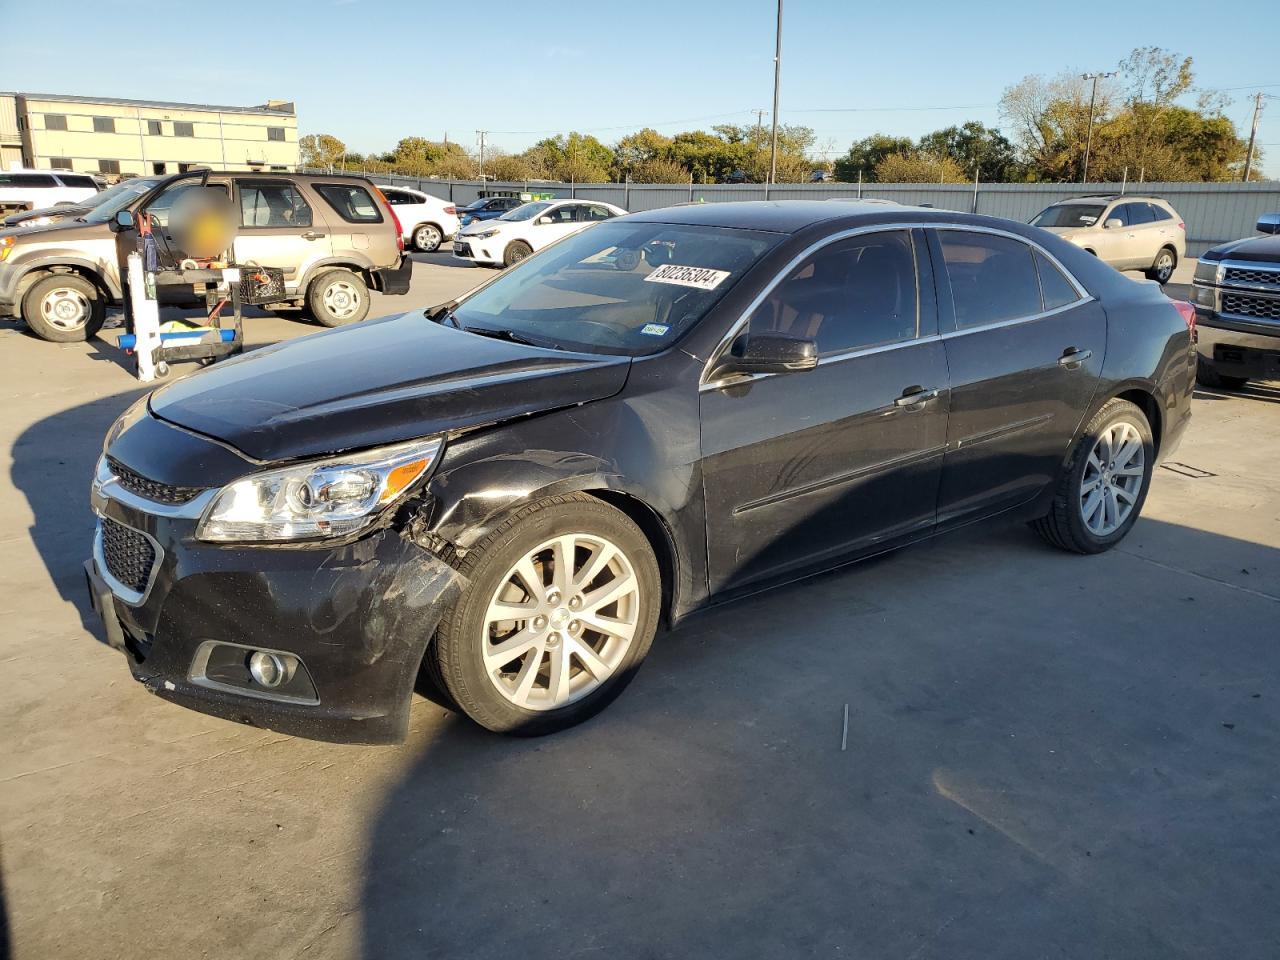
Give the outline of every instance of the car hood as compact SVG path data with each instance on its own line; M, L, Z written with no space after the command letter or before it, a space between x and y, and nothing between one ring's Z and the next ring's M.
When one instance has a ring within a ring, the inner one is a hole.
M473 218L462 230L462 234L468 236L473 235L495 229L505 229L506 222L500 223L496 222L496 218L487 220Z
M1266 236L1251 237L1214 247L1203 255L1202 259L1219 260L1228 258L1242 260L1266 262L1280 262L1280 235L1268 235Z
M572 353L481 337L431 322L418 311L267 347L217 365L154 393L149 406L157 418L226 443L257 461L288 460L401 441L481 425L610 397L623 387L631 364L628 357Z

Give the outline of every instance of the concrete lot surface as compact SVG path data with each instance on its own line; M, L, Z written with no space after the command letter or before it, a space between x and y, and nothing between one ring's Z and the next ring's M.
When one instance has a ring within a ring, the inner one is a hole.
M0 865L12 952L18 958L550 958L589 957L1272 958L1280 954L1280 386L1255 384L1239 395L1200 392L1186 443L1156 476L1144 518L1118 550L1095 558L1072 557L1043 546L1025 527L992 524L750 599L659 636L649 661L625 695L595 721L551 739L498 739L424 699L415 704L408 743L398 748L343 747L296 740L191 713L149 696L91 630L81 564L90 546L89 476L107 426L141 390L107 341L59 346L36 341L11 324L0 329L0 446L8 456L0 485ZM412 297L383 301L373 314L443 300L490 274L449 264L448 254L420 258ZM312 332L304 323L261 317L248 325L252 343ZM841 751L843 706L849 704L848 749Z

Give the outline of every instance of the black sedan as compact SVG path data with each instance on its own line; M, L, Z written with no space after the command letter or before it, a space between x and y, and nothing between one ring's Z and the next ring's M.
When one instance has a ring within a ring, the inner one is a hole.
M1192 311L1046 232L1013 222L926 209L801 202L682 206L602 222L551 247L451 304L316 335L225 362L152 394L112 426L91 492L99 520L87 577L110 642L126 654L134 675L156 694L195 709L304 736L371 743L402 738L419 670L433 677L468 715L491 730L540 734L584 720L610 702L634 676L657 631L703 607L999 514L1026 520L1052 545L1086 555L1114 547L1138 519L1157 461L1175 448L1188 422L1195 365Z

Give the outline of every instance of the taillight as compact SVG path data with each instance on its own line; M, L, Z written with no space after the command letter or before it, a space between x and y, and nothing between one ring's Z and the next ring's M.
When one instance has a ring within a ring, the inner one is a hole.
M398 251L403 254L404 248L404 240L402 226L397 216L393 207L380 189L375 186L374 191L383 204L389 214L395 229L395 233Z
M456 215L457 211L455 205L448 205L444 207L444 212L449 215Z
M1177 226L1185 232L1186 228L1185 223L1186 222L1180 221Z
M1192 336L1194 342L1197 330L1196 323L1196 314L1195 307L1190 302L1183 300L1176 300L1171 302L1185 322Z

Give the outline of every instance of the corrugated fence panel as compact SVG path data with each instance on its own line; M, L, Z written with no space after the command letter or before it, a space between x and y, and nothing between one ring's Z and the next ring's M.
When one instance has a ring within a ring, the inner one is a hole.
M475 200L483 189L487 192L534 192L604 201L637 212L690 202L854 198L881 198L907 205L916 205L981 214L1026 222L1048 205L1069 197L1117 193L1152 194L1167 199L1186 223L1188 256L1197 256L1212 245L1251 235L1260 214L1280 211L1280 182L1241 183L1051 184L979 184L975 195L974 184L841 184L718 184L582 184L458 181L369 173L374 182L412 187L462 206Z

